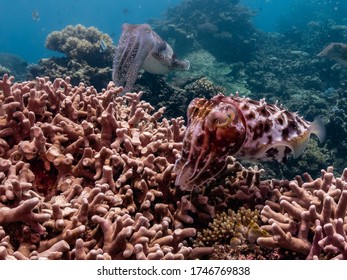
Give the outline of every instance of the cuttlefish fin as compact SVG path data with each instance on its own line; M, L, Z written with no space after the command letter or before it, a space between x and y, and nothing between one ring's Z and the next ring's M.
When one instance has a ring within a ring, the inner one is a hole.
M325 140L326 134L326 130L323 122L320 117L315 117L314 121L311 123L310 132L316 135L321 143Z
M316 117L313 122L312 122L308 132L298 141L292 143L291 148L292 149L294 158L298 157L303 153L307 146L311 135L312 134L316 135L321 143L325 140L326 132L325 126L320 117Z

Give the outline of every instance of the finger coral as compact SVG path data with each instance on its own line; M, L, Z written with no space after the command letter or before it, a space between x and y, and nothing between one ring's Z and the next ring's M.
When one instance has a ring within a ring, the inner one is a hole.
M185 201L185 194L175 189L173 167L181 149L184 130L183 117L170 120L163 118L164 108L155 111L149 103L141 100L142 92L119 95L122 90L111 83L100 93L92 87L87 87L82 83L77 86L72 86L69 78L50 81L47 77L21 83L13 83L13 77L4 76L0 83L0 153L0 259L184 259L210 253L210 249L193 249L186 241L196 235L196 228L188 226L201 211L208 220L214 214L203 195L199 195L195 201Z
M164 117L165 107L154 110L151 104L141 99L143 92L120 94L123 90L110 81L107 87L99 92L93 87L81 83L77 86L72 86L70 78L50 80L46 77L39 77L31 81L15 83L14 78L4 74L0 84L0 259L77 259L81 260L136 259L194 259L198 258L231 259L239 258L250 259L286 259L290 258L309 259L347 259L346 217L347 207L347 169L338 177L331 166L322 171L320 178L314 179L306 173L291 180L271 178L266 178L267 169L257 166L245 167L233 157L227 156L225 169L209 183L186 192L175 185L174 164L181 154L185 129L183 117L168 119Z
M326 170L322 170L322 174L321 178L313 179L305 172L304 179L298 175L295 180L282 182L279 189L275 190L275 195L278 199L267 201L261 212L261 219L266 225L262 226L262 229L269 231L272 237L260 237L257 241L261 246L270 247L282 247L302 254L309 259L331 258L338 259L346 259L346 240L347 188L347 168L340 177L335 177L332 166Z

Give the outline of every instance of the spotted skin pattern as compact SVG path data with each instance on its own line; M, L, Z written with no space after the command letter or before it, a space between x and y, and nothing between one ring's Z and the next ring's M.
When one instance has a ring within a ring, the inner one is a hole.
M320 141L323 141L325 134L324 126L318 118L313 122L306 121L296 113L291 112L276 104L268 104L264 99L257 101L237 96L225 96L220 94L209 100L202 98L196 98L190 104L187 111L188 122L184 138L181 158L177 160L175 166L176 180L175 184L184 190L190 191L208 182L225 168L227 157L231 155L240 159L285 161L291 152L296 157L303 153L312 133L317 135Z

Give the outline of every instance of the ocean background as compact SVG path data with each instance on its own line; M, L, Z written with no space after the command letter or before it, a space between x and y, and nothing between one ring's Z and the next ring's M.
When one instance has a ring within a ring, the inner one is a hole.
M47 50L44 45L47 35L53 31L62 29L68 25L72 25L81 24L87 26L94 26L103 32L109 34L116 43L121 30L121 26L123 22L134 23L142 23L151 18L160 18L165 10L181 2L180 0L138 0L134 1L122 0L91 0L87 1L83 0L64 0L60 1L48 0L33 0L29 1L19 0L15 0L10 2L3 0L0 1L2 23L0 27L0 53L5 52L15 54L20 56L30 63L34 63L44 57L51 56L52 52ZM35 20L32 13L37 11L39 19Z
M14 0L10 2L4 0L0 0L1 13L2 23L0 27L0 52L12 53L20 56L29 63L36 63L40 58L52 56L52 52L46 49L44 45L46 37L50 32L62 29L68 25L72 25L81 24L87 26L94 26L103 32L109 34L116 43L120 34L122 23L126 22L131 23L142 23L146 22L150 19L158 19L162 18L167 9L175 6L182 2L182 0L134 0L130 1L126 0L72 0L62 0L58 2L53 0L33 0L29 1L19 0ZM297 0L241 0L240 3L250 7L257 14L252 18L256 27L264 31L271 32L277 32L281 17L289 12ZM332 11L337 14L343 12L342 6L344 1L324 1L317 0L317 7L323 7L328 12ZM303 10L301 15L296 15L294 19L300 18L305 22L309 21L309 13ZM37 15L36 20L33 13Z

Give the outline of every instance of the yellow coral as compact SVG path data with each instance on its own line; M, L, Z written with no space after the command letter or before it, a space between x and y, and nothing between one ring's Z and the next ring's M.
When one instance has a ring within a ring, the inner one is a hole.
M101 62L109 63L112 59L114 48L112 38L108 35L100 31L94 27L86 27L80 24L75 26L69 25L60 31L54 31L48 35L45 44L46 48L63 53L70 59L84 60L90 65L97 65ZM107 48L101 50L100 44L102 40Z
M268 233L264 230L260 229L258 222L259 214L259 210L252 210L242 207L236 212L230 209L226 212L217 213L213 221L209 223L208 228L198 232L195 242L195 246L211 246L219 244L226 244L228 243L233 246L237 246L246 241L252 243L254 243L259 236L268 236Z

